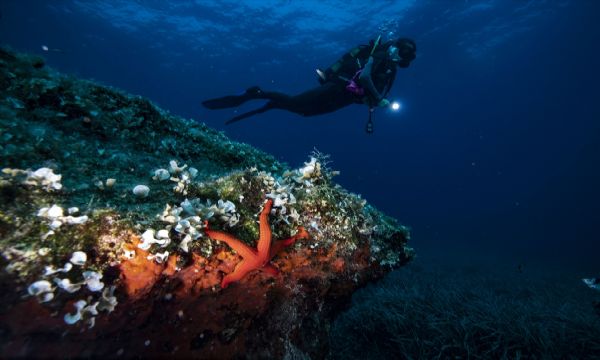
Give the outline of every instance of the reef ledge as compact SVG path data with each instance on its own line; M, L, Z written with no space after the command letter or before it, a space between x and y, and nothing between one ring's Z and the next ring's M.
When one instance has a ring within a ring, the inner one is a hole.
M368 204L365 200L335 184L327 155L315 152L297 169L278 162L273 157L249 145L231 141L222 133L196 121L172 115L146 99L91 82L59 74L45 65L43 58L0 48L0 251L0 358L24 357L313 358L328 358L331 321L358 288L407 263L413 256L408 229ZM224 276L231 273L243 258L225 244L206 235L207 224L254 249L260 233L271 230L273 239L297 238L272 252L271 273L253 271L223 289L220 284ZM267 201L272 208L259 232L258 216ZM299 228L307 233L297 237Z

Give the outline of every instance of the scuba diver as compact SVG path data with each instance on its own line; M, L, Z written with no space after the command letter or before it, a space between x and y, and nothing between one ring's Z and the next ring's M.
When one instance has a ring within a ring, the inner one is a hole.
M313 116L333 112L352 104L366 104L369 108L369 118L366 129L367 133L372 133L373 129L372 115L375 107L383 107L390 104L386 97L392 86L396 75L397 67L407 68L416 56L416 45L413 40L405 38L380 43L381 35L376 41L371 40L369 45L361 45L353 49L344 55L335 63L324 71L316 69L320 86L292 96L278 92L265 91L257 86L248 88L243 94L229 96L203 101L202 104L209 109L220 109L236 107L250 100L259 99L270 100L258 109L241 114L228 120L225 124L230 124L260 113L273 109L283 109L304 116Z

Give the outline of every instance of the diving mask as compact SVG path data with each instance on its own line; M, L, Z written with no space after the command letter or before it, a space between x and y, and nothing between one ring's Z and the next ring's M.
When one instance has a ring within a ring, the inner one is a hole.
M392 45L388 49L388 56L390 59L391 60L395 62L399 62L401 59L398 48Z

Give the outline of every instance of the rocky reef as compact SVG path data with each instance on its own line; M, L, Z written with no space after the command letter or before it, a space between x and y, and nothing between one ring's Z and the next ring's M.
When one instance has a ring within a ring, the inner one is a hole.
M3 357L147 357L245 358L328 357L330 320L344 307L355 290L409 261L414 254L407 245L408 229L373 208L364 199L336 185L328 157L316 151L297 169L276 161L273 157L246 144L238 143L201 123L169 114L143 98L91 82L62 75L45 66L44 59L0 48L0 263L0 350ZM242 261L253 254L264 254L257 269L240 275ZM237 271L239 276L228 285L223 278ZM222 241L225 235L234 243Z

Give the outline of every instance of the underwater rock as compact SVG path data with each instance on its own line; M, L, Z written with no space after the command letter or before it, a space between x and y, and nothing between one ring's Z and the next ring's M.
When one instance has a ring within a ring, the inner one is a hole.
M337 172L330 169L326 155L314 152L303 166L295 170L249 145L234 142L203 124L171 115L145 99L87 81L67 77L39 64L41 60L0 48L0 151L3 160L0 178L0 287L0 327L4 339L0 346L1 357L75 357L278 358L301 354L315 359L328 356L328 333L333 317L347 305L354 290L409 262L414 253L407 245L409 230L332 181ZM224 276L233 272L243 258L228 246L207 236L207 223L211 229L229 234L253 250L264 233L276 240L293 237L299 227L309 232L286 248L273 241L268 272L253 271L221 289ZM139 183L153 183L150 197L145 188L134 197L131 190ZM267 198L274 208L263 210L269 221L256 223Z

